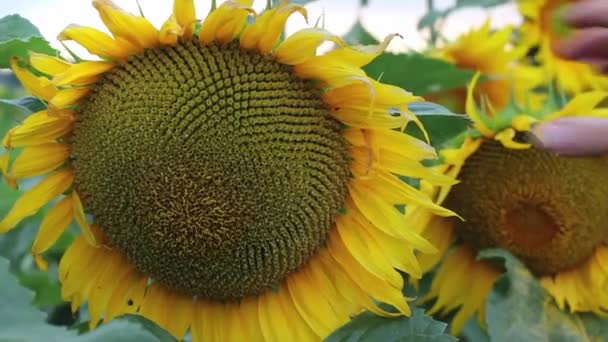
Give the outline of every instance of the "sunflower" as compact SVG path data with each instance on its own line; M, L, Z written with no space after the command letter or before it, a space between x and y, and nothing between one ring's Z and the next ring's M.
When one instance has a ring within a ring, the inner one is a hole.
M491 30L489 19L481 26L473 29L463 34L454 41L432 52L434 56L447 61L462 69L480 72L488 78L475 91L476 99L487 98L494 108L501 110L509 103L512 90L515 90L515 99L522 100L525 94L529 94L532 89L544 82L544 75L539 68L523 65L519 62L526 52L524 48L510 46L512 34L512 27L506 27L496 31ZM464 113L466 100L466 88L461 88L428 95L429 99L442 103L455 112ZM529 99L539 101L536 97Z
M608 200L608 185L602 180L608 170L608 159L604 157L569 158L536 149L526 142L525 136L533 124L565 116L584 115L607 117L608 113L605 108L595 108L607 97L608 93L598 91L579 94L564 105L558 96L549 95L542 110L534 111L519 107L513 103L501 112L485 113L477 108L472 94L478 74L468 88L467 112L474 122L474 126L439 152L443 162L436 166L443 174L458 178L461 182L452 186L434 186L423 180L421 188L433 196L436 202L458 213L464 220L438 216L425 209L412 211L406 215L441 252L437 255L423 255L420 260L423 271L428 272L439 264L428 293L422 301L436 299L429 312L443 314L456 310L451 331L458 335L468 319L476 312L482 324L485 318L485 303L495 281L504 271L498 264L476 258L479 250L487 248L502 248L509 251L524 263L553 297L561 309L568 309L573 312L586 311L604 315L608 306L608 292L605 287L608 277L608 259L607 232L603 226L608 214L603 206Z
M559 29L563 24L559 23L559 13L562 7L577 0L517 0L520 13L524 16L524 22L521 28L521 44L530 47L538 47L538 61L546 66L555 79L559 87L572 94L576 94L588 90L602 90L608 88L608 78L597 72L590 64L564 59L553 53L551 46L559 40L563 34L563 29Z
M454 180L423 167L419 161L437 157L432 147L399 131L412 121L419 123L406 106L418 98L399 88L385 85L368 78L361 68L380 54L393 36L378 46L346 46L339 38L320 28L304 29L279 42L287 18L296 11L306 17L305 8L285 1L257 16L251 7L252 1L226 1L199 23L192 0L176 0L171 15L158 31L146 18L125 12L108 0L92 1L112 36L93 28L70 25L58 36L61 41L75 41L103 60L70 62L51 56L32 54L29 61L12 60L12 70L29 92L47 102L48 108L33 114L8 132L2 141L8 151L0 161L3 176L15 187L22 178L39 177L39 182L21 196L0 223L0 232L6 232L47 204L50 208L31 247L34 260L43 269L48 267L43 255L74 220L83 232L66 251L59 264L62 297L70 302L74 311L87 301L91 328L125 313L137 313L154 321L180 339L190 330L194 341L229 340L320 340L364 308L382 315L395 315L378 307L378 301L393 305L401 314L410 315L410 309L402 293L403 280L398 270L420 278L421 272L414 253L433 253L436 249L408 226L397 206L410 204L425 207L439 215L453 214L398 178L403 175L427 179L437 185L452 184ZM326 54L316 55L316 48L327 40L339 46Z

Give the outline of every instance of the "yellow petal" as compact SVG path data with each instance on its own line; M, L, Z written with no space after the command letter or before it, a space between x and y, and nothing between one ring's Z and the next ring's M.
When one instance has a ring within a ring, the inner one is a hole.
M54 107L54 110L59 109L63 109L76 104L81 98L88 94L90 89L85 87L80 88L71 88L60 90L49 102L50 107Z
M495 135L494 139L501 142L504 147L512 149L528 149L533 145L526 143L521 143L514 140L516 134L515 130L511 128L508 128L503 130Z
M345 301L339 305L347 305L348 302L352 307L358 309L350 312L356 312L363 308L365 308L374 313L381 316L395 316L399 315L384 310L372 301L369 292L365 290L356 282L352 278L332 256L330 252L326 249L322 249L318 253L316 257L311 260L311 263L316 263L316 266L323 269L323 273L327 275L332 285Z
M247 340L253 342L264 342L264 338L262 334L258 316L258 300L254 296L242 299L235 310L238 317L234 317L238 323L239 329L244 338L234 340L241 341Z
M401 116L391 116L388 112L383 109L378 110L374 109L371 113L368 107L360 108L350 108L339 108L331 110L331 114L334 118L347 125L355 128L372 129L393 129L405 127L408 121L407 117Z
M86 49L90 53L101 57L116 60L123 60L127 59L129 55L137 52L137 49L133 46L123 41L115 40L105 33L93 28L74 25L70 25L62 31L58 37L59 41L71 40L75 41Z
M10 153L6 153L1 156L0 157L0 173L3 173L1 174L6 175L8 171L9 164L10 158Z
M57 74L62 73L69 69L72 64L61 59L56 57L44 54L31 52L29 55L29 59L30 63L34 68L43 73L53 76Z
M590 91L592 92L582 93L577 95L571 100L567 103L565 107L556 113L552 114L545 118L546 120L564 116L585 116L585 115L608 97L608 92L602 91Z
M170 303L170 292L158 283L153 283L146 291L139 313L149 319L161 326L166 326L168 322L173 318L169 316L169 311L175 303Z
M270 341L295 340L295 336L293 336L288 323L286 314L283 310L279 301L278 297L280 294L269 291L263 295L258 297L258 314L260 327L265 340Z
M353 303L342 296L323 269L318 257L313 257L309 262L308 266L302 271L306 273L308 280L312 286L316 288L315 292L323 296L337 316L347 321L353 312L357 312L361 311L362 307L361 303Z
M476 261L469 275L471 279L475 279L466 293L464 303L453 319L450 331L453 335L459 335L468 320L475 312L482 313L485 311L485 305L489 294L496 280L503 273L498 269L489 263L482 261ZM483 324L485 322L485 314L480 315Z
M36 97L49 101L58 91L56 87L51 84L45 77L38 77L34 75L29 71L25 68L19 66L17 57L12 57L10 61L11 68L17 78L25 89L31 94Z
M347 46L338 48L329 52L324 55L319 57L319 62L330 62L346 64L359 68L368 64L381 54L387 47L393 39L400 35L392 34L386 37L380 44L374 45L369 45Z
M193 0L174 0L173 7L173 15L177 23L182 29L182 35L184 39L188 40L192 38L193 33L196 20L196 14L194 2Z
M332 231L329 236L329 249L332 256L340 265L343 270L347 272L349 276L375 299L392 305L399 310L401 314L408 316L412 313L406 301L408 298L404 297L400 288L391 286L386 280L378 277L369 272L358 263L346 249L339 239L336 232Z
M393 237L385 233L369 224L365 224L359 223L364 228L360 233L366 241L370 241L370 245L374 245L377 250L383 250L387 258L393 267L408 274L410 279L413 278L418 279L422 277L422 271L418 261L421 256L439 254L437 253L428 254L426 253L418 253L412 248L408 248L408 244L407 240Z
M121 284L116 288L108 304L105 315L104 321L109 321L123 314L136 312L140 306L145 294L145 290L149 279L132 268L131 272L120 281ZM95 249L87 243L88 248Z
M491 129L486 126L482 119L481 115L478 111L474 96L474 90L479 78L482 74L478 72L475 75L467 88L466 111L469 116L474 123L474 127L487 137L491 137L495 134Z
M80 85L92 83L100 78L102 74L110 70L114 67L114 63L97 61L89 61L87 62L80 62L73 65L64 72L57 75L53 78L52 83L58 86L67 85Z
M255 11L251 7L253 0L241 0L237 1L229 0L223 3L206 17L201 26L199 33L199 41L204 44L208 44L216 40L223 43L227 43L235 39L242 30L250 14L255 15Z
M366 270L380 278L384 279L390 284L395 287L403 287L403 279L400 274L396 272L384 254L383 250L371 240L366 239L365 228L360 225L354 220L352 215L339 215L336 221L337 230L339 237L346 249Z
M69 196L56 203L48 212L44 218L32 246L31 251L37 263L38 267L45 271L47 270L47 263L42 259L40 255L49 249L60 237L72 221L73 217L73 210L72 201Z
M99 246L99 239L95 235L92 228L89 224L87 220L85 215L83 206L77 191L73 191L72 196L74 211L74 218L80 227L84 237L91 246Z
M406 223L403 219L403 217L394 206L394 204L389 203L384 200L380 194L368 193L365 188L354 184L351 188L351 196L355 206L363 215L368 220L378 229L387 234L394 237L404 239L410 243L412 247L427 253L432 253L437 251L432 245L413 230L406 229Z
M434 148L425 142L402 132L392 130L368 129L370 130L350 129L345 129L342 134L350 143L356 146L367 147L376 150L385 149L390 152L402 156L403 158L412 159L418 161L437 158L437 154Z
M161 44L166 45L176 45L181 34L182 27L178 23L174 15L171 15L164 23L161 28L159 35L159 40Z
M170 312L168 315L169 320L163 327L179 340L182 340L192 323L192 319L195 305L192 296L184 294L177 293L174 291L169 291L168 300L169 305L164 308L166 311L168 307Z
M90 321L89 322L90 329L94 329L102 318L102 315L105 310L114 291L118 286L119 282L129 273L130 269L129 267L124 267L128 261L117 251L111 250L107 255L104 261L105 268L101 270L98 279L98 285L91 292L88 305Z
M341 326L348 321L349 317L338 317L333 309L323 296L319 296L319 289L314 287L304 270L301 270L292 274L287 277L287 288L291 297L291 301L299 313L314 332L319 336L324 337L329 335L337 327Z
M450 210L442 207L433 202L428 196L412 186L402 181L394 175L383 170L377 170L377 177L371 181L362 183L367 186L374 189L378 194L382 194L385 200L395 203L410 204L415 204L431 210L437 215L442 216L455 216L456 214Z
M252 49L254 48L263 53L271 51L278 41L283 30L287 19L295 12L299 12L307 21L307 13L305 8L296 4L291 4L286 1L282 1L274 8L266 11L256 19L254 23L245 28L240 38L241 47L245 49Z
M159 31L144 17L134 15L124 11L113 3L111 0L93 0L93 6L98 10L100 17L106 26L115 37L123 39L140 48L149 48L157 46L159 42Z
M283 64L294 65L303 63L310 58L315 56L317 48L326 41L332 41L340 45L345 45L345 43L337 36L326 30L318 28L307 28L299 31L293 34L280 44L278 48L274 51L274 55L278 62Z
M539 120L531 116L527 115L517 115L512 121L512 125L515 130L520 131L530 131L532 125L538 122Z
M78 248L78 253L73 256L76 260L72 262L62 281L62 286L61 290L62 298L67 299L72 301L72 310L74 311L80 306L82 302L87 300L87 292L90 288L86 288L90 283L98 278L99 272L93 272L90 270L99 268L105 254L105 250L93 248L88 246ZM73 244L82 239L78 238Z
M18 179L20 178L31 177L47 173L55 169L65 163L70 154L70 148L68 144L52 143L48 143L46 144L38 145L24 148L14 161L12 164L9 172L10 176Z
M67 115L55 116L49 115L47 109L30 115L24 120L22 124L11 129L2 140L5 147L18 147L38 145L54 141L58 138L63 136L71 131L73 126L73 119Z
M72 170L68 169L62 169L51 174L23 194L15 203L9 212L0 222L0 232L5 232L15 227L21 220L34 214L42 207L68 189L73 184L74 176Z

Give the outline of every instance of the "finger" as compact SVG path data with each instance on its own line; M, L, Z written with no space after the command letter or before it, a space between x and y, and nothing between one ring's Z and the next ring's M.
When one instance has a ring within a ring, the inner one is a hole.
M588 0L571 3L564 12L564 18L565 22L572 26L581 28L599 26L608 27L608 1L604 0Z
M536 148L553 152L564 155L575 156L584 156L608 154L608 118L586 117L564 117L534 126L532 129L533 136L531 142Z
M594 27L593 28L581 29L577 30L568 38L557 41L552 47L555 53L567 59L588 60L599 60L608 59L608 28Z

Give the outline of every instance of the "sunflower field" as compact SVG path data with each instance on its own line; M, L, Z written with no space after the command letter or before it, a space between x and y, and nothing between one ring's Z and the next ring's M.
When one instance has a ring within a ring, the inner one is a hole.
M78 2L57 1L57 12L83 19L75 24L49 12L47 25L61 24L62 31L50 32L20 11L43 3L5 4L0 25L0 342L72 341L77 342L126 341L608 341L608 227L608 183L602 178L608 171L608 0L413 0L406 3L424 11L416 16L415 32L379 33L366 23L385 21L372 6L391 18L413 18L392 0L313 1L92 0L84 15ZM322 9L331 4L357 16L337 33L329 29L333 17ZM463 13L469 14L458 30L447 24ZM145 14L166 7L160 22Z

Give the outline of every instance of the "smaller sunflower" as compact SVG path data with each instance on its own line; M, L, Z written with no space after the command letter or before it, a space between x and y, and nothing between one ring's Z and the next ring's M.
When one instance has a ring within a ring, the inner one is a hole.
M556 43L562 34L557 21L560 9L567 4L575 2L577 0L518 0L519 10L525 20L521 28L521 45L529 47L538 47L538 60L549 69L550 74L554 76L559 86L568 93L575 94L588 90L601 90L608 88L608 78L595 71L589 64L564 59L553 53L551 46Z
M608 111L596 107L608 97L608 93L598 91L579 94L565 105L560 105L556 96L550 95L542 110L534 111L523 109L512 103L503 111L486 114L477 108L473 94L479 73L468 88L467 111L473 122L473 127L450 143L448 148L441 150L442 164L435 167L442 173L460 179L460 184L444 186L432 186L423 181L422 189L434 197L435 201L460 214L463 220L439 217L424 209L407 212L408 220L417 222L420 232L442 252L438 255L421 256L422 271L428 272L440 263L429 292L422 300L437 299L430 310L431 314L444 314L453 310L457 310L451 330L457 335L474 312L483 323L485 315L485 301L495 281L504 271L501 267L486 260L476 260L477 252L486 248L503 248L515 255L527 266L556 301L559 307L573 312L586 311L603 314L608 306L608 292L605 287L608 277L608 248L606 244L608 233L603 226L608 218L608 185L602 181L608 169L608 157L568 158L534 148L523 139L533 124L565 116L584 115L607 117Z
M492 106L500 110L508 104L513 90L515 90L515 98L520 101L533 89L544 81L544 76L539 68L523 65L518 62L527 52L524 48L510 46L513 28L509 26L496 31L491 30L489 19L481 26L463 34L453 42L433 52L435 56L451 63L459 68L481 73L489 78L475 90L475 97L479 99L486 97ZM427 96L432 100L442 103L454 111L461 113L465 112L466 92L465 87Z

